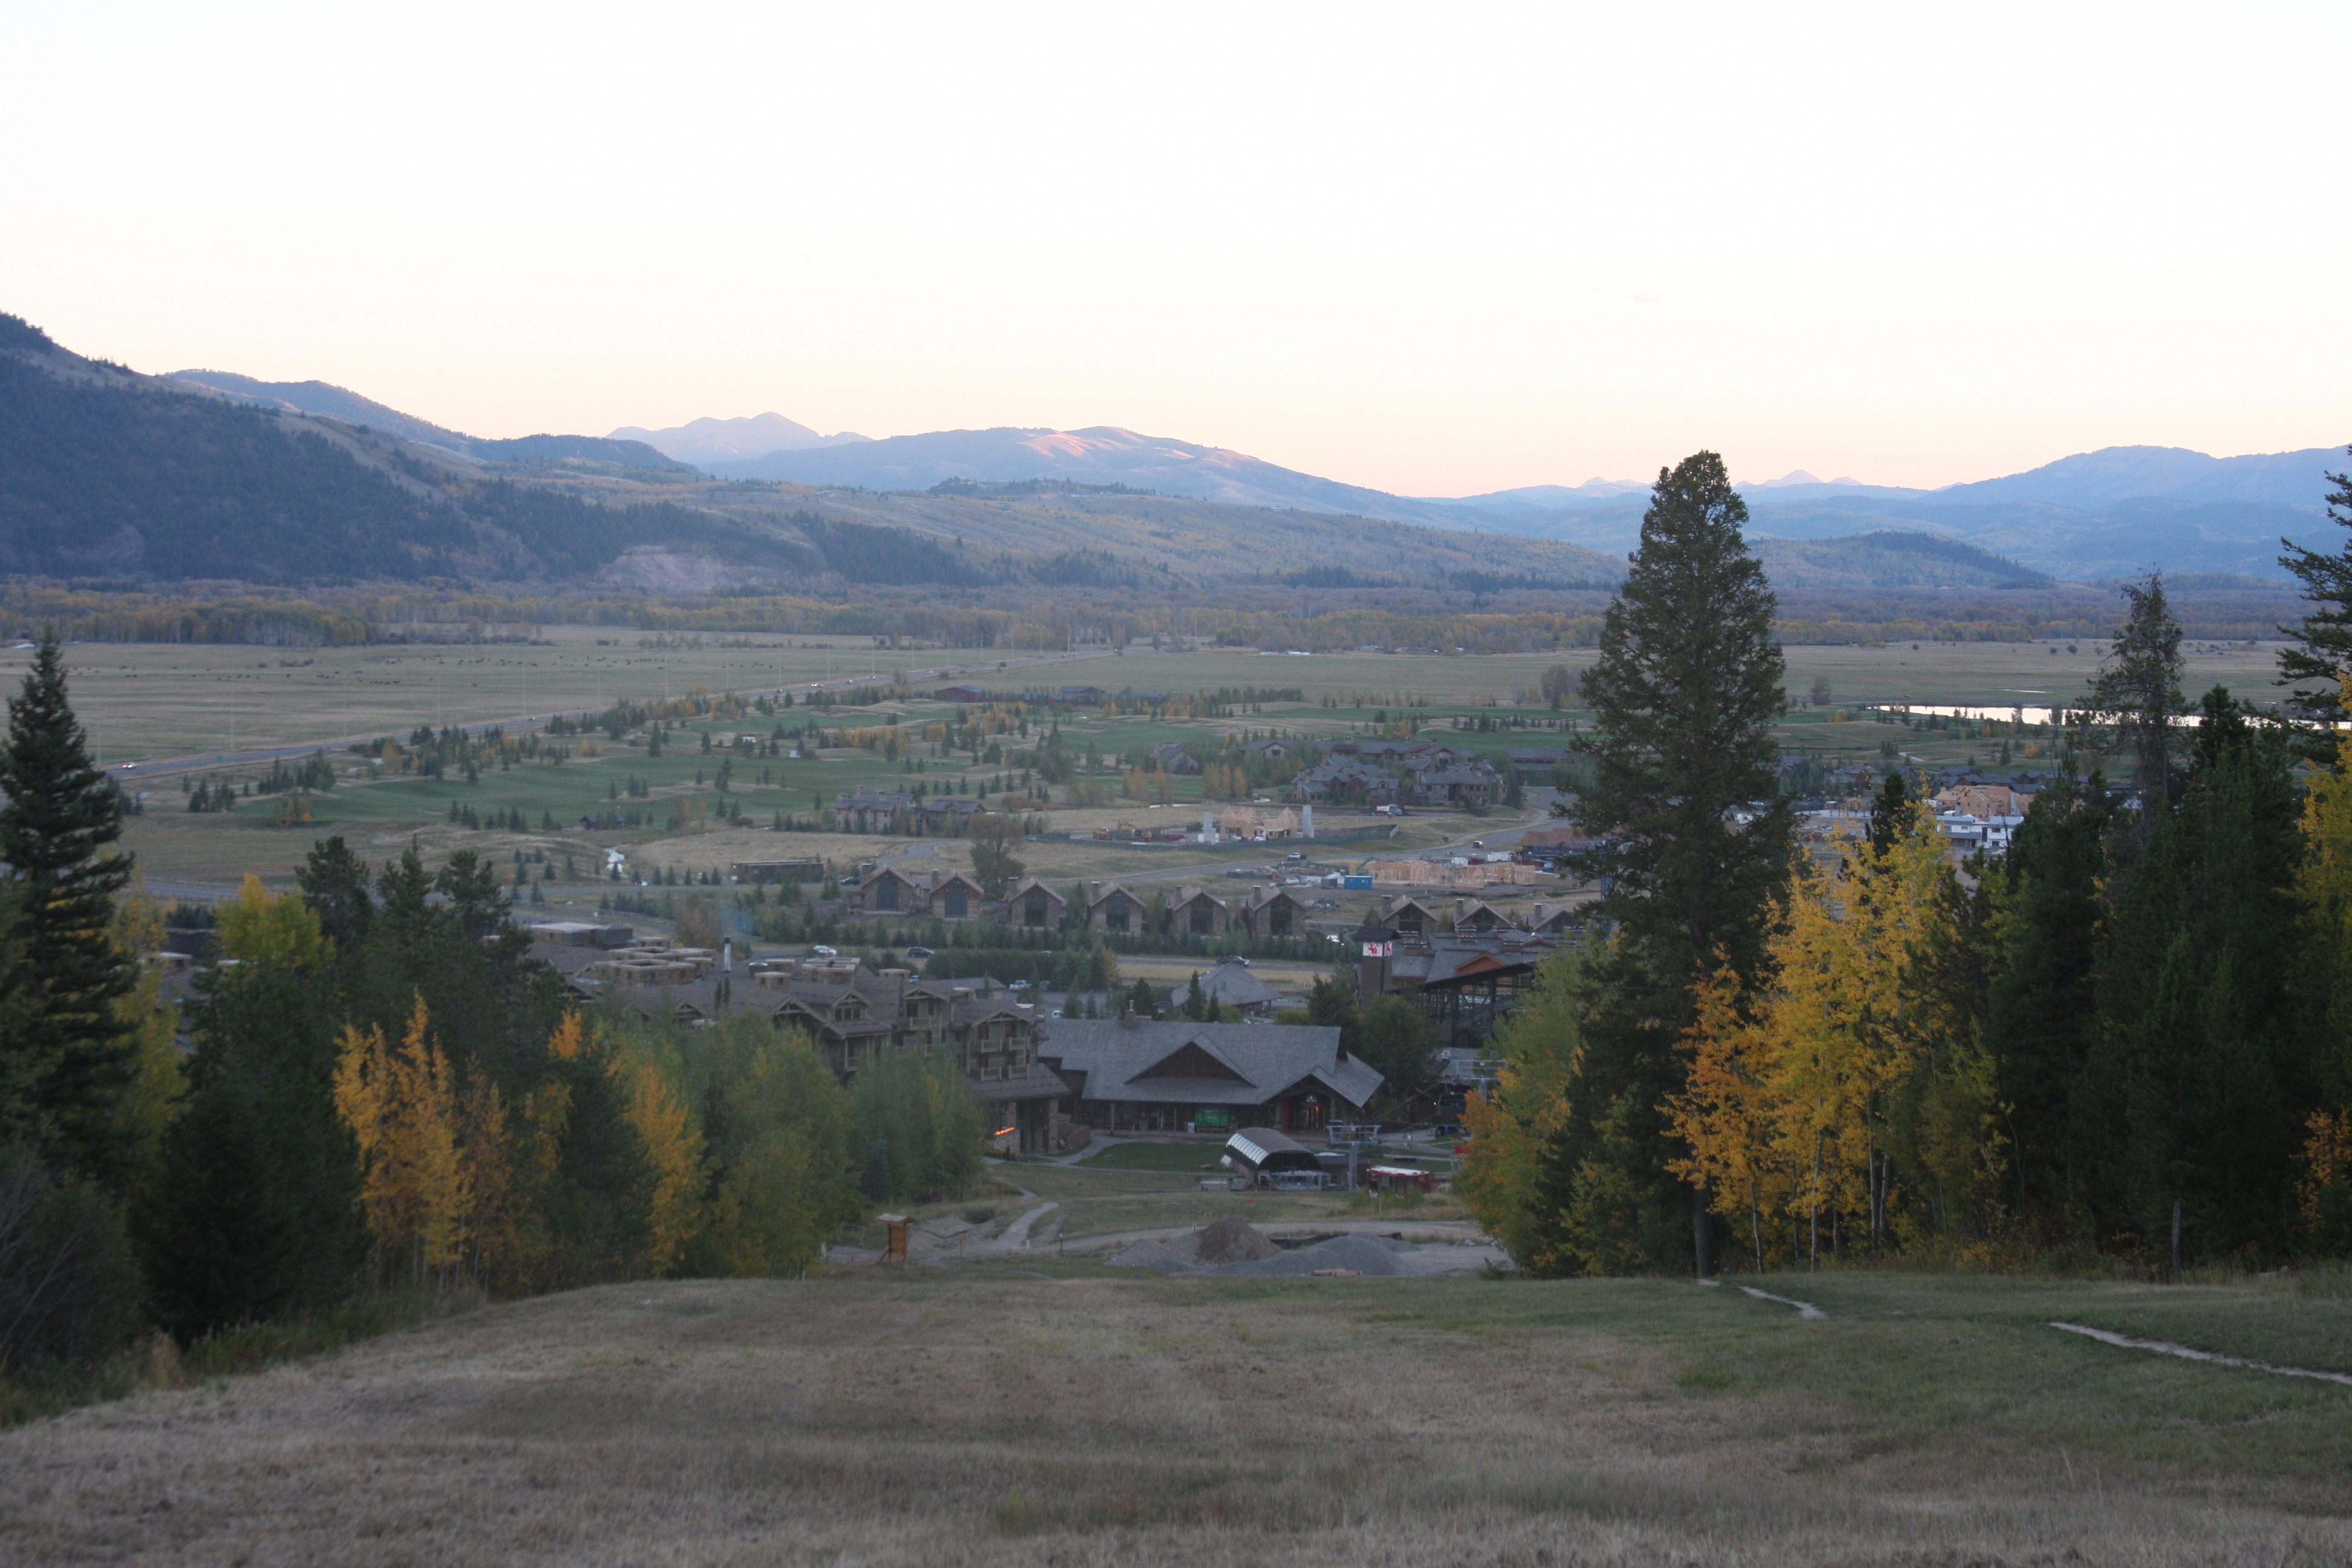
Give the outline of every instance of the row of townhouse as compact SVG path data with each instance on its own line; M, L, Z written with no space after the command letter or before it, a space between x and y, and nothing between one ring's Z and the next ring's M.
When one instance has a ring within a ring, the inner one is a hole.
M1402 895L1391 900L1373 923L1414 940L1444 933L1483 934L1500 931L1517 931L1554 937L1567 934L1577 924L1576 905L1538 900L1523 915L1516 918L1480 899L1462 898L1446 902Z
M1304 934L1312 905L1291 889L1275 886L1256 887L1236 900L1219 897L1198 886L1185 886L1165 905L1169 930L1178 935L1213 937L1239 931L1255 938L1280 938ZM1102 885L1088 900L1085 911L1087 925L1108 934L1141 933L1149 928L1152 914L1148 900L1115 882Z

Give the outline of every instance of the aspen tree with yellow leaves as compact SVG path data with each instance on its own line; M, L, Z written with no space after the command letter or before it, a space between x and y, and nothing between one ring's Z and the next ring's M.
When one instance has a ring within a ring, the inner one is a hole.
M344 1029L334 1078L335 1106L358 1146L361 1168L361 1204L377 1248L380 1270L388 1273L404 1258L413 1283L453 1280L465 1258L473 1207L471 1172L461 1150L457 1093L448 1061L430 1030L430 1018L420 999L397 1047L389 1047L381 1027Z
M1686 1087L1668 1102L1671 1123L1693 1152L1675 1167L1685 1178L1703 1179L1717 1214L1747 1226L1758 1268L1767 1257L1766 1216L1790 1224L1790 1253L1810 1264L1843 1251L1849 1225L1874 1252L1891 1244L1906 1167L1951 1162L1951 1151L1923 1145L1916 1126L1897 1114L1912 1087L1945 1056L1948 1074L1971 1060L1919 982L1921 966L1948 931L1951 873L1934 820L1898 793L1892 795L1878 842L1862 844L1828 877L1800 855L1775 914L1759 984L1746 994L1727 968L1696 987ZM1975 1146L1959 1152L1961 1166L1995 1158L1989 1104L1956 1123ZM1926 1122L1939 1138L1948 1133L1945 1120Z
M700 1223L705 1174L701 1132L688 1106L676 1092L659 1066L645 1054L632 1053L615 1057L609 1069L625 1089L625 1115L651 1177L646 1202L646 1239L642 1257L644 1269L654 1276L667 1273L682 1258Z

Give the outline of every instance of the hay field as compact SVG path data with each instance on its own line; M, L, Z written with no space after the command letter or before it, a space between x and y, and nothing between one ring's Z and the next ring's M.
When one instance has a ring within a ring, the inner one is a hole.
M1803 1281L1828 1320L1683 1281L1124 1279L1082 1265L919 1269L794 1282L697 1282L609 1287L487 1310L244 1380L95 1407L0 1436L0 1557L26 1563L453 1564L2324 1564L2352 1558L2346 1469L2352 1391L2130 1354L2047 1331L2050 1317L2341 1352L2347 1306L2254 1289L2155 1290L2041 1281L1846 1275Z

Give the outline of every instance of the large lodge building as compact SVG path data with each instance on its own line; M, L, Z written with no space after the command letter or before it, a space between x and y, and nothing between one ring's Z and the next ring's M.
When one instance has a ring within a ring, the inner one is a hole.
M903 969L873 972L854 960L763 959L734 972L729 956L636 939L615 948L577 934L620 928L536 927L534 952L569 975L577 995L646 1018L702 1025L744 1011L807 1034L821 1059L845 1083L884 1052L950 1055L981 1100L993 1105L1023 1152L1050 1152L1065 1145L1072 1124L1102 1131L1163 1131L1263 1126L1307 1132L1359 1115L1381 1084L1381 1074L1341 1050L1337 1028L1119 1019L1099 1022L1052 1018L987 982L920 981Z

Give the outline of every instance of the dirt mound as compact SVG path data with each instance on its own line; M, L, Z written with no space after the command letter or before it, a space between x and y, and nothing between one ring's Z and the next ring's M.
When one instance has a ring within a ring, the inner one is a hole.
M1281 1253L1269 1248L1270 1256L1237 1262L1216 1269L1221 1274L1249 1277L1296 1278L1311 1276L1320 1270L1348 1270L1361 1276L1394 1276L1412 1272L1400 1256L1406 1250L1403 1244L1381 1237L1351 1235L1335 1237L1309 1246Z
M1280 1249L1247 1223L1238 1217L1227 1216L1193 1234L1195 1261L1201 1266L1215 1267L1262 1260L1276 1256Z

